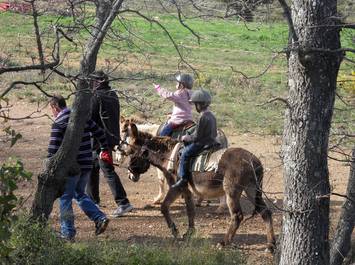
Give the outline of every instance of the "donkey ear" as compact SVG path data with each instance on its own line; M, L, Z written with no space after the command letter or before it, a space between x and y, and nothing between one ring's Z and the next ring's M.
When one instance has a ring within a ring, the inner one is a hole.
M138 137L138 130L137 126L133 123L130 124L132 135L132 137L137 139Z

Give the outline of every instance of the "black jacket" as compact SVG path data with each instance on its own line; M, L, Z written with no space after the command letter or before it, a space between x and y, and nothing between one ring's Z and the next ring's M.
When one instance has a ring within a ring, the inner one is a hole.
M215 139L217 135L217 126L216 119L212 112L208 111L204 111L201 115L197 123L197 126L195 132L191 135L192 137L192 141L197 144L204 145L212 145L216 143Z
M100 88L95 91L92 101L92 120L105 131L106 138L109 148L113 149L112 148L120 143L120 106L118 97L115 92L111 90L110 86L106 85L106 86ZM98 145L94 143L94 148L97 149Z

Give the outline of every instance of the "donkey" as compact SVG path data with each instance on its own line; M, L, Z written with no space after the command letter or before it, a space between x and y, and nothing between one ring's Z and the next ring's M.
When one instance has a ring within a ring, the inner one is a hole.
M136 121L133 119L126 119L121 115L121 137L122 143L120 147L116 153L116 159L120 165L124 159L127 155L127 151L132 139L132 134L130 128L131 123ZM139 128L139 134L141 139L144 139L142 143L143 143L145 139L149 139L156 135L157 135L160 125L154 124L140 124L136 126ZM165 185L166 187L165 179L161 171L158 168L157 173L159 188L159 192L157 196L153 200L153 204L159 204L163 200L165 192Z
M161 126L154 124L142 124L136 125L132 119L126 119L121 116L121 138L123 143L117 153L117 157L116 158L119 163L122 163L124 158L127 153L128 147L132 141L132 131L130 125L135 124L138 130L139 139L141 139L138 143L142 145L146 139L150 139L154 136L156 136ZM166 186L166 180L161 170L157 168L157 175L159 183L159 191L158 195L154 198L153 203L158 205L164 199ZM226 203L225 196L219 197L220 201L219 206L216 211L216 213L222 213L227 208ZM228 143L224 134L220 129L218 133L222 141L222 147L227 147ZM200 206L204 198L196 194L198 198L197 199L196 205ZM131 180L132 178L130 175L129 177Z
M212 196L219 197L225 194L228 208L230 213L230 225L221 244L226 245L230 244L243 218L243 214L240 202L240 198L244 190L249 200L254 203L255 207L253 214L259 213L265 223L267 232L267 249L272 253L275 246L275 238L272 219L272 213L267 207L262 197L262 191L263 167L260 160L254 155L245 149L239 148L226 148L219 161L216 171L204 172L193 172L193 176L189 183L195 193L208 197ZM191 236L195 232L194 223L195 210L191 191L187 188L173 188L171 187L175 180L176 170L167 170L167 166L170 161L171 154L178 141L167 137L154 137L145 140L143 145L135 124L131 124L132 138L132 142L128 149L130 149L129 170L133 175L134 181L138 181L141 174L145 173L151 165L155 166L162 171L169 185L169 189L161 205L161 211L174 237L178 237L178 230L170 215L169 210L170 205L181 195L184 197L187 210L189 227L183 238Z

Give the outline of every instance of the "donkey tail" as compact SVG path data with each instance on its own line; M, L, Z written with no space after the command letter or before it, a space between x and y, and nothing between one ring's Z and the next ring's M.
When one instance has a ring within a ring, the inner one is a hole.
M263 173L264 173L262 165L260 163L260 166L255 169L256 190L255 193L255 207L254 211L252 215L254 216L257 213L261 213L266 207L266 205L262 197L262 187Z

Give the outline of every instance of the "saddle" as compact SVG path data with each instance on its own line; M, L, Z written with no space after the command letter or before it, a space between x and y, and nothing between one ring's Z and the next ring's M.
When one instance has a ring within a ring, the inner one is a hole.
M171 137L175 139L187 134L192 134L196 128L196 126L195 122L191 121L186 121L181 124L174 126L173 131ZM165 124L161 124L158 130L157 135L159 135L164 125Z
M223 154L228 148L222 148L218 142L213 144L204 146L203 150L199 153L200 154L193 159L192 158L191 169L192 172L205 172L212 171L216 172L218 167L218 163L220 159ZM171 154L167 168L167 169L172 171L178 167L179 160L183 147L184 147L182 143L177 143L174 148Z

